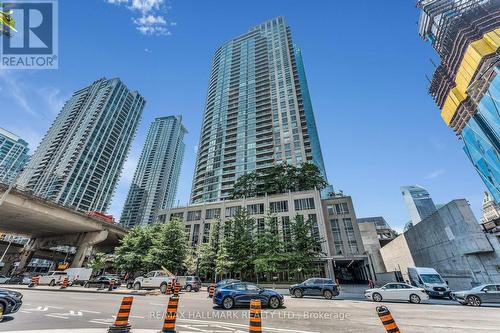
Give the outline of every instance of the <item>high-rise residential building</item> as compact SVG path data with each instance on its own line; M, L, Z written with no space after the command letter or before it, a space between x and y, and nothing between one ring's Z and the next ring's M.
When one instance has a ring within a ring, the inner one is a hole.
M129 90L118 78L110 79L103 78L96 81L89 86L79 90L67 101L38 147L18 181L18 186L30 191L35 195L60 203L81 211L106 211L110 202L131 144L140 120L145 104L143 97L136 91Z
M500 57L498 51L500 44L500 0L419 0L418 5L421 10L419 26L419 33L425 40L429 41L440 57L441 62L435 71L428 91L441 110L441 115L446 124L453 129L456 134L463 142L464 150L496 202L500 202L500 112Z
M417 223L433 214L437 210L435 205L427 190L420 186L416 185L411 185L409 186L402 186L401 191L410 215L412 226L416 225Z
M15 180L17 175L25 165L29 158L28 151L28 143L16 135L0 127L0 182L8 184Z
M184 136L187 132L183 125L181 116L168 116L155 119L150 126L146 139L120 219L120 223L126 227L132 227L136 225L156 222L159 210L171 207L174 201L185 148L183 140Z
M484 194L482 206L482 216L480 221L482 225L484 230L489 231L496 229L500 229L500 205L496 203L488 192L485 192Z
M213 59L194 177L192 186L191 203L210 202L227 198L235 181L244 174L280 163L287 163L295 165L305 162L312 162L318 167L326 180L326 174L300 50L293 42L290 28L286 24L283 17L277 17L252 28L247 32L225 43L216 50Z

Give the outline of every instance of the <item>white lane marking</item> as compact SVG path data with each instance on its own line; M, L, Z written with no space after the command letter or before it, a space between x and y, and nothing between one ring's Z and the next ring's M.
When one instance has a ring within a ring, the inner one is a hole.
M248 328L248 325L240 324L227 323L223 322L209 321L190 319L178 319L179 321L186 322L203 323L211 325L221 325L224 327L230 327L235 326L237 327ZM265 327L266 331L271 331L285 332L306 333L319 333L321 332L309 331L298 330L288 329L282 329L270 327Z
M100 314L102 312L87 310L78 310L81 312L96 314Z
M167 304L153 303L149 303L150 305L159 306L165 306L165 308Z
M142 316L131 315L128 317L132 318L136 318L143 319L146 317Z
M45 314L45 316L53 317L55 318L66 319L70 319L67 317L61 316L53 314Z
M50 306L38 306L37 308L33 308L23 309L25 311L31 311L44 312L48 311L49 308L58 309L63 309L62 307Z

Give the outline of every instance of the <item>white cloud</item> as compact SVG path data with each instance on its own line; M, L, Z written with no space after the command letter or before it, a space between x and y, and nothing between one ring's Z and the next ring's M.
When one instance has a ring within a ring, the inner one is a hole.
M444 169L438 169L431 172L424 177L426 179L434 179L439 177L445 174L446 172L446 170Z
M177 24L174 22L168 22L165 15L170 7L166 5L166 0L105 0L107 3L119 5L124 4L129 10L133 12L132 22L136 25L136 28L141 34L153 36L168 36L172 34L169 28ZM139 16L135 13L140 13L140 16Z

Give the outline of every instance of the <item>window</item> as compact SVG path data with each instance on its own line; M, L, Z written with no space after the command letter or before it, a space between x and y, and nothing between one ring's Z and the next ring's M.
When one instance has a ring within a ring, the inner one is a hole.
M287 216L283 216L282 219L282 226L283 240L285 243L289 243L291 240L290 220L291 219Z
M199 237L200 225L201 224L194 224L193 233L192 241L191 245L194 247L195 246L197 246Z
M335 213L334 206L333 204L329 204L328 206L327 204L327 211L328 215L334 215Z
M273 213L288 212L288 201L280 201L276 202L270 202L270 212Z
M305 198L303 199L296 199L294 200L295 210L308 210L313 209L315 208L314 199L315 198Z
M190 239L191 225L186 225L185 228L185 230L187 237L188 242Z
M260 288L258 286L251 284L249 284L246 286L248 291L260 291Z
M338 222L338 219L331 219L330 222L334 243L334 249L335 255L343 255L343 243L341 235L341 233Z
M176 213L172 213L170 217L170 221L174 220L175 219L181 220L181 221L183 220L184 212L178 212Z
M211 209L207 209L205 213L205 219L210 219L219 218L220 216L220 208L215 208Z
M344 218L343 220L348 242L349 248L351 253L354 254L358 253L358 249L357 242L355 236L351 218Z
M235 284L234 286L233 284L233 289L238 290L246 290L246 288L244 284Z
M201 218L201 210L196 210L198 211L189 211L187 214L187 221L193 221L200 220Z
M259 218L257 219L256 220L257 230L258 234L260 234L264 232L265 228L265 223L263 218Z
M204 224L203 237L203 243L207 243L209 241L210 231L211 224L210 223L206 223Z
M247 210L250 215L253 215L264 214L264 204L262 203L258 204L255 204L247 205Z
M241 207L239 206L234 206L230 207L226 207L225 213L225 217L230 217L234 216Z
M338 203L340 204L335 204L335 208L336 214L349 214L349 209L347 203Z

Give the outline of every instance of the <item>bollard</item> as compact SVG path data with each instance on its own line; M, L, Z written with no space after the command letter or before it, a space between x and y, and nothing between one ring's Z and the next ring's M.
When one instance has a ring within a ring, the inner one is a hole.
M123 297L122 302L115 321L113 325L108 328L108 333L126 333L130 332L131 327L128 322L131 309L133 300L133 297Z
M69 280L66 276L63 281L61 287L60 285L60 289L64 289L68 287L69 281Z
M209 293L208 297L211 298L213 298L215 289L215 284L212 284L208 287Z
M262 328L261 307L261 301L257 299L252 299L250 305L250 315L249 332L252 333L258 332L262 332Z
M32 276L31 282L28 286L29 288L34 287L39 285L39 281L40 277L38 276L34 276L33 278Z
M176 295L178 298L179 294L179 293L181 289L181 285L178 281L177 283L176 281L174 291L173 293L175 297Z
M178 296L173 296L169 298L169 300L168 305L166 310L164 322L162 330L158 332L161 333L174 333L176 332L175 328L175 324L177 313L179 298Z
M172 293L172 282L168 282L167 284L167 288L166 293L167 295L171 295Z
M397 325L390 312L386 306L378 306L376 309L378 315L384 327L388 333L400 333L400 331Z

